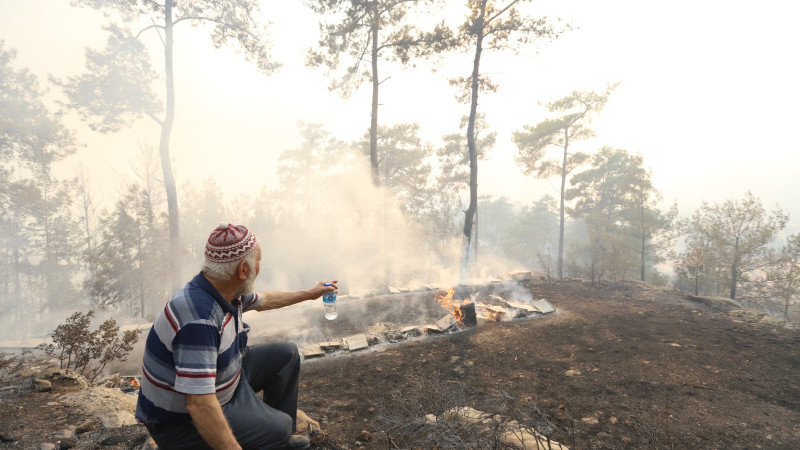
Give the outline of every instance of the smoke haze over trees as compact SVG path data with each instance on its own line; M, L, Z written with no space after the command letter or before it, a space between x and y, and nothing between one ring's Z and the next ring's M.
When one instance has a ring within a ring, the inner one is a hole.
M647 149L616 145L593 133L626 85L609 84L607 78L594 81L607 90L544 88L547 95L516 107L518 122L510 122L508 108L497 107L496 98L512 99L525 93L506 89L507 65L574 32L553 28L571 18L546 15L534 3L473 0L423 13L411 7L430 2L382 2L381 12L356 9L358 2L305 2L314 9L304 17L314 27L322 23L318 44L302 57L331 70L319 88L347 86L358 97L360 81L371 81L371 113L363 101L363 115L302 120L289 131L298 137L293 145L273 146L273 136L254 118L256 152L229 144L225 125L194 123L192 134L209 127L221 135L216 154L197 151L181 139L182 147L170 143L173 117L210 116L229 85L202 85L208 109L180 108L192 84L173 80L174 64L187 48L232 45L242 52L234 57L255 63L253 78L258 85L290 85L286 77L269 77L282 62L270 50L283 37L265 32L283 18L254 1L232 1L229 11L211 2L169 9L105 8L109 21L97 13L97 29L103 41L95 41L78 63L84 66L48 78L21 65L18 52L0 34L0 342L43 337L55 323L77 309L150 321L172 293L176 280L184 281L198 271L208 232L222 220L248 225L263 243L262 284L276 289L299 289L323 279L338 278L344 291L359 295L392 285L415 288L423 283L458 284L467 254L472 263L463 281L484 281L512 270L534 270L553 278L580 277L592 282L636 281L667 285L698 295L726 296L794 321L800 320L799 243L789 209L762 203L759 191L744 183L722 200L704 201L692 211L679 209L693 199L665 199L661 177L667 170L651 162ZM438 106L432 102L418 101L411 121L391 113L398 100L387 92L409 93L422 90L401 75L412 72L426 83L451 83L469 112L448 92L453 112L442 119L445 126L433 129L425 112ZM134 132L139 155L115 168L64 170L71 161L92 161L93 155L119 151L90 137L133 130L139 119L150 118L157 125L157 135ZM483 187L533 173L539 190L497 194ZM379 115L377 61L382 73L398 75L386 92L387 103ZM515 155L514 166L501 175L483 169L499 154ZM172 55L172 26L188 22L183 44ZM222 170L228 163L258 175L227 177ZM268 151L279 154L271 165L261 165L255 155ZM192 173L197 164L221 170L201 178ZM358 122L357 133L343 133L336 121ZM314 110L315 102L302 102L302 91L291 106ZM263 105L264 111L290 107L278 102ZM96 181L113 173L114 180L99 188ZM103 2L75 2L94 8Z
M124 25L112 24L106 27L109 33L107 48L102 52L87 50L86 74L70 78L62 85L72 107L77 109L85 120L96 120L89 125L100 132L114 132L143 116L152 118L160 128L159 151L168 208L170 257L169 269L173 289L177 289L181 283L179 267L181 263L179 225L179 211L175 179L170 158L170 139L175 118L174 47L174 27L182 22L193 25L212 24L210 34L213 45L218 48L233 43L243 50L247 61L255 62L259 70L269 76L279 68L269 55L269 43L254 18L259 14L259 3L252 0L237 0L222 3L213 1L175 2L99 2L92 0L76 0L73 5L102 9L105 14L115 14ZM163 119L157 117L162 107L152 89L157 76L151 68L147 49L138 38L147 31L157 33L161 41L164 58L165 102ZM147 23L134 34L133 27L142 22Z

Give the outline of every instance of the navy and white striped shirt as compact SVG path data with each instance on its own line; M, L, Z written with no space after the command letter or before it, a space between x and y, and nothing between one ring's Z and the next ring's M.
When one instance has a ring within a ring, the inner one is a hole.
M137 420L144 423L178 423L191 421L185 405L185 394L204 394L215 393L221 405L226 404L232 397L240 378L242 352L246 346L249 327L242 322L242 312L259 307L262 298L255 292L238 298L231 304L225 300L201 272L176 293L157 317L147 337L142 368L143 374L136 412Z

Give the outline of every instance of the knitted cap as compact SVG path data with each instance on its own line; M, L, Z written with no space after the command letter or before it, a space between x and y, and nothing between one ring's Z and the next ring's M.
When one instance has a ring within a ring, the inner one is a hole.
M207 259L219 263L229 262L243 257L250 253L256 246L258 242L256 236L245 227L241 225L233 225L223 221L210 235L205 247L205 255Z

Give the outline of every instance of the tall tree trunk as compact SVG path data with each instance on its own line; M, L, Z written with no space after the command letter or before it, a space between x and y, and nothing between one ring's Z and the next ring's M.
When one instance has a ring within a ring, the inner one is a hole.
M560 215L559 230L558 257L557 262L557 272L559 280L563 279L563 255L565 223L565 188L567 172L567 165L569 140L568 127L565 131L564 151L563 155L561 179L560 196L560 206L559 213Z
M788 292L784 291L785 300L784 305L784 319L789 323L789 308L790 302L793 296L791 292L794 290L791 286L796 282L794 282L795 276L795 267L794 263L790 263L790 267L789 272L786 278L790 284L788 289Z
M594 246L592 250L591 275L591 281L594 285L596 277L598 282L601 275L597 274L598 270L597 266L599 265L600 259L599 240L598 236L593 238Z
M45 299L50 307L55 297L53 290L52 281L52 251L51 244L50 221L48 182L49 182L49 169L43 163L41 176L42 178L42 216L44 228L44 249L45 255L43 263L41 267L42 273L42 279L45 295ZM40 297L40 311L42 307L42 301Z
M479 216L479 211L476 205L476 210L474 216L475 220L473 225L474 233L474 238L473 248L474 246L472 257L476 261L478 257L480 228L482 226L480 217Z
M3 269L2 273L3 285L2 300L8 301L7 297L9 293L10 285L10 271L6 269L11 268L11 259L9 253L9 241L7 237L2 238L3 245Z
M26 324L26 331L31 327L25 322L21 321L21 315L20 313L22 304L20 292L21 292L20 269L19 253L20 247L18 230L20 230L19 225L19 212L16 208L14 212L12 225L13 235L14 284L14 293L12 299L15 312L16 323L21 324ZM26 337L26 333L17 333L17 337Z
M645 280L645 267L646 263L645 259L646 247L646 242L645 219L645 212L644 199L642 196L641 209L641 247L640 251L641 261L641 281L644 282Z
M378 119L379 86L378 73L378 49L379 19L378 12L374 11L372 27L372 50L371 55L372 85L371 125L370 126L370 160L372 180L375 187L380 184L378 168L377 145Z
M477 160L477 149L475 135L475 124L476 120L479 90L480 61L482 50L482 43L484 36L484 21L487 0L483 0L480 7L480 11L477 23L478 28L471 82L471 101L470 112L467 130L467 138L470 167L470 202L468 208L465 212L465 222L463 230L463 257L461 267L461 276L463 280L469 275L470 257L470 247L474 217L477 210L477 203L478 199L477 188L478 165Z
M137 248L136 261L137 265L136 278L136 282L138 286L139 308L139 315L143 320L145 316L145 301L144 288L145 278L143 273L145 269L145 264L143 260L144 248L143 238L141 226L141 219L137 218L136 222L137 242Z
M730 270L731 279L730 294L729 298L733 300L735 299L737 285L739 276L740 265L739 240L738 236L735 240L733 248L733 259Z
M92 246L90 226L90 218L89 220L90 207L89 203L90 201L85 195L83 201L84 205L84 229L86 237L87 252L91 255L92 250Z
M169 142L174 119L175 106L173 66L173 27L172 14L173 0L167 0L164 7L165 15L164 31L166 90L166 106L165 117L161 125L160 150L161 163L167 200L168 212L170 252L169 256L170 266L170 277L172 290L176 291L180 286L180 253L179 230L179 213L176 186L169 155Z

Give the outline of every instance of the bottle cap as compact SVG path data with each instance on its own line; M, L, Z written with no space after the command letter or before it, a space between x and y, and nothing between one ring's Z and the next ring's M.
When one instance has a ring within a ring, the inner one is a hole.
M333 284L329 282L327 282L323 284L325 285L323 286L330 286Z

